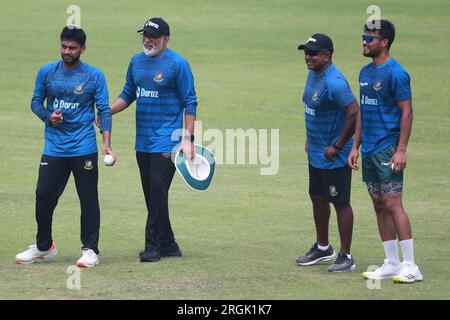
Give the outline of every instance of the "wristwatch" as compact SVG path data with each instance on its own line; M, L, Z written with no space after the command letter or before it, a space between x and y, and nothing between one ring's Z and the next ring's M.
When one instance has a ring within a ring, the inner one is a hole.
M185 139L190 140L190 142L194 142L195 137L194 134L189 134L191 135L185 136Z
M336 141L333 145L334 148L339 151L342 150L343 147L338 146L337 142Z

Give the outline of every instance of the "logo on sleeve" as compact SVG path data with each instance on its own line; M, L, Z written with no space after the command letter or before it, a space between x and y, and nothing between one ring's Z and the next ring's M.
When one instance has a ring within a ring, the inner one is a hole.
M80 84L76 86L75 87L73 92L76 94L78 94L78 95L83 93L84 92L82 84Z
M317 100L319 95L318 96L318 91L315 91L312 97L312 100L315 101Z
M161 72L157 72L154 76L153 80L158 83L164 80L163 75Z

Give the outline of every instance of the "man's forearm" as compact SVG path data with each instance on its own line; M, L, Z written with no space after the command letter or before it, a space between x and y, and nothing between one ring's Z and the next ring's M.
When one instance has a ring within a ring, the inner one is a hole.
M406 100L397 103L402 115L401 117L400 128L400 136L397 151L406 151L410 136L412 128L413 119L412 100Z
M399 142L397 150L402 151L406 151L410 136L412 129L413 116L413 112L412 109L408 109L410 110L405 110L402 114L401 122L400 127L400 135Z
M129 106L129 105L126 101L121 98L117 98L111 106L110 106L112 114L116 114L116 113L120 112Z
M49 122L50 118L51 112L46 109L41 101L39 101L36 99L34 97L31 103L31 108L32 112L38 116L43 122L50 124Z
M111 135L110 131L103 131L102 134L103 142L103 146L104 150L106 148L110 148L111 144L110 139L110 135Z
M352 148L359 149L359 148L361 144L361 114L360 109L359 109L356 116L356 122L354 136L354 140Z
M336 143L339 147L343 147L352 136L354 135L356 119L358 111L358 107L356 102L354 102L346 108L346 117L341 135L336 142Z
M185 115L185 135L189 135L189 136L194 134L194 132L195 128L194 128L196 116L194 115Z

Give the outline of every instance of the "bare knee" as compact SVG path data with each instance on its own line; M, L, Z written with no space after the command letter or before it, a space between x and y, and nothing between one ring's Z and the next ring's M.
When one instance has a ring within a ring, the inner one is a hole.
M402 213L404 211L401 198L401 194L384 194L383 197L383 201L384 207L391 215Z
M382 214L385 210L384 206L385 206L382 195L381 193L370 193L371 196L374 209L377 214Z

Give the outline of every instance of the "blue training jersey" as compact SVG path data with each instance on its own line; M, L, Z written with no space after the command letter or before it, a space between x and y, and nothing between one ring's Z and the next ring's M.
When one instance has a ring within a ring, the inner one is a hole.
M136 137L135 150L139 152L154 153L174 151L175 146L181 142L181 130L183 126L183 114L196 115L197 99L194 86L194 80L191 69L187 61L178 54L167 48L161 55L154 57L146 56L144 51L133 56L129 64L124 87L119 97L130 104L136 99Z
M345 121L346 115L345 108L357 100L353 94L346 79L336 66L332 64L325 70L318 75L312 69L308 75L303 95L304 109L305 113L308 155L309 164L313 167L321 169L333 169L343 167L347 165L347 158L353 142L353 137L348 141L339 153L335 156L333 161L326 159L324 153L324 149L337 141L341 134Z
M392 145L398 143L400 135L401 112L398 107L397 102L408 100L412 98L410 83L410 78L408 74L398 62L394 58L390 58L388 61L381 65L377 66L371 63L362 68L359 75L360 91L361 125L362 134L361 139L362 146L361 151L363 156L368 157L373 155Z
M100 70L81 61L77 67L71 70L63 70L63 61L61 60L43 66L37 74L35 88L31 104L32 111L45 123L45 141L43 154L51 156L67 157L80 156L97 152L96 134L94 126L95 113L94 103L98 110L102 131L111 131L111 111L109 105L109 97L105 77ZM52 112L60 108L64 120L61 124L52 126L49 120ZM48 100L45 107L44 100Z

